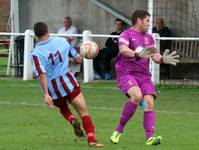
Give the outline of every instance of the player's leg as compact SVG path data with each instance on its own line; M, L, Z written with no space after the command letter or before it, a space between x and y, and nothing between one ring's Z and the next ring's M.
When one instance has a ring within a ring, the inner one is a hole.
M127 91L127 95L130 97L126 102L123 108L122 115L121 113L120 121L116 129L113 133L110 139L111 141L112 142L116 144L119 143L119 139L121 135L123 132L124 128L126 124L133 116L139 103L140 103L142 96L142 94L140 88L138 86L136 81L133 77L125 76L125 79L127 79L125 83L123 79L123 81L121 84L119 83L122 90L123 91ZM127 88L127 90L123 89L122 88L122 87Z
M144 96L144 100L147 104L147 108L144 111L143 124L144 130L145 128L146 140L146 145L156 145L160 144L161 140L162 140L161 136L156 136L156 137L153 135L155 130L155 120L154 103L154 97L151 95L146 95Z
M151 81L143 83L140 87L144 96L143 97L144 102L145 102L147 107L144 109L143 126L145 131L146 137L146 144L149 145L155 145L160 144L161 138L160 136L156 137L154 137L155 125L155 114L154 109L155 91L154 86L152 82Z
M72 127L73 125L75 135L79 137L83 137L84 135L82 130L81 129L79 121L78 121L72 113L70 109L66 100L66 97L59 99L53 101L55 106L57 106L59 109L62 116L71 123Z
M76 97L72 99L71 103L75 108L82 119L83 126L87 136L87 140L89 145L91 146L98 147L102 147L103 145L104 144L100 144L96 143L96 139L94 125L91 118L88 113L87 107L83 94L80 92Z
M66 97L62 98L61 98L53 101L54 105L58 107L62 116L71 123L73 122L75 118L70 109L68 106L66 99Z
M139 88L140 87L133 87L128 90L128 94L130 97L126 102L123 108L123 110L121 116L120 121L116 130L121 133L122 133L126 124L129 120L134 114L136 110L137 106L139 103L141 99L141 92Z
M153 135L155 128L155 113L153 109L154 105L154 99L152 95L145 95L143 99L145 99L143 100L147 103L147 107L144 111L143 124L143 126L145 130L146 136L146 140L150 138L151 137L153 137Z
M111 52L110 54L111 48L107 48L104 50L103 61L102 59L103 72L103 76L105 80L110 80L112 77L110 73L111 67Z
M111 73L110 75L111 67L111 62L112 58L116 57L118 53L118 49L110 48L105 48L104 51L103 59L102 61L102 65L104 69L103 73L104 71L104 74L103 75L105 80L108 80L112 78Z
M102 73L101 66L101 62L103 51L103 49L99 51L99 53L96 58L93 59L93 65L95 73L94 78L94 80L97 80L101 78Z

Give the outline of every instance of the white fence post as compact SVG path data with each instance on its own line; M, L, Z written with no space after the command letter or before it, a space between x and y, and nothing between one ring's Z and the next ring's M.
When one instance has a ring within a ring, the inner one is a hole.
M25 32L24 47L24 59L23 74L23 80L29 80L33 79L33 74L31 62L30 53L33 50L34 46L34 36L30 35L34 33L33 32L32 30L26 30Z
M11 35L10 40L9 53L7 66L7 70L6 74L7 76L10 75L11 72L11 76L14 76L15 74L15 68L11 66L14 66L15 64L15 55L14 44L14 40L15 36L13 35Z
M93 61L92 59L88 59L84 58L83 61L83 71L84 69L83 73L84 81L86 83L88 83L88 82L93 80ZM90 36L88 36L92 34L90 31L86 30L87 31L83 31L83 43L89 40L92 40Z
M150 60L150 69L152 76L152 80L154 83L156 85L160 83L160 65L155 63L154 61ZM156 39L161 36L158 35L160 34L155 33L154 35L153 33L153 37L155 41L155 46L159 52L160 49L160 40Z

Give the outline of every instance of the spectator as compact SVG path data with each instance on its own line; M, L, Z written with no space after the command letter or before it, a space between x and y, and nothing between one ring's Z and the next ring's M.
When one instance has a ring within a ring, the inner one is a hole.
M171 30L166 26L165 25L163 18L157 18L156 22L156 26L154 27L153 28L153 33L157 33L161 36L159 37L171 37ZM170 66L168 65L164 65L160 64L160 75L161 79L168 79L169 77L169 70ZM160 43L160 52L162 55L165 50L166 49L170 49L171 47L171 41L169 40L161 40Z
M165 25L163 18L157 18L156 22L156 26L154 27L153 28L153 33L157 33L161 36L159 37L171 37L171 30L166 26ZM160 41L160 51L163 52L164 52L165 49L170 49L171 45L171 41L167 40L164 40Z
M68 16L64 18L64 27L60 28L57 33L60 34L78 34L77 29L75 26L72 26L72 21L71 17ZM68 42L75 48L76 47L77 47L78 38L76 37L67 37Z
M111 62L112 58L116 57L119 51L118 44L118 38L108 38L105 44L105 48L101 49L98 55L94 60L94 67L95 73L94 80L100 79L102 77L106 80L112 79L111 78L110 72L111 70ZM115 18L115 31L110 34L112 35L121 35L119 34L123 31L124 23L121 19L117 18L116 20Z
M57 33L60 34L78 34L77 29L75 26L72 26L72 21L71 17L68 16L64 18L64 27L60 28ZM69 54L69 63L70 61L69 67L72 73L76 76L78 71L79 73L80 71L80 69L81 65L76 63L75 62L73 58L72 59L71 54ZM71 37L67 37L67 41L77 50L79 49L77 47L78 39L77 37L73 37L69 36Z

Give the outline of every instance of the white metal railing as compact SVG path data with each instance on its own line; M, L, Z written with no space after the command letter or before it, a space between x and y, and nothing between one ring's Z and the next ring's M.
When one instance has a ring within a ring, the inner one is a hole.
M30 52L34 47L34 34L32 30L26 30L26 32L24 33L14 33L0 32L0 37L1 35L6 36L25 36L24 49L24 65L23 80L28 80L32 79L32 68L30 56ZM70 36L78 37L82 37L84 42L88 40L92 40L92 37L107 37L105 38L112 37L116 38L120 36L114 35L94 34L93 34L89 31L85 31L81 34L58 34L50 33L50 36L61 36L65 37ZM93 80L93 61L84 58L83 62L84 68L83 74L84 76L84 82L89 82ZM160 40L199 40L199 38L179 37L159 37L159 35L157 34L153 34L153 36L156 42L156 46L159 50ZM159 65L154 63L152 60L150 63L150 70L152 74L152 81L156 84L160 83L159 82ZM9 51L9 57L12 57L12 59L14 59L12 54L10 54L14 52L13 51ZM8 69L10 68L10 64L11 64L8 60ZM11 45L15 44L12 42L10 43L12 48L14 48L15 47ZM9 61L10 59L10 58L8 59Z
M28 80L33 79L33 74L31 61L30 54L31 50L33 50L34 46L34 36L32 36L33 32L32 30L27 30L25 31L24 46L24 59L23 74L23 80Z
M25 36L24 41L24 59L23 80L30 80L33 78L33 74L32 69L30 55L31 50L34 48L34 32L33 34L32 30L26 30L25 33L16 33L0 32L0 36L12 36L10 37L17 36ZM78 37L82 37L84 42L88 40L92 40L92 37L104 37L108 38L111 37L116 38L120 36L118 36L113 35L93 34L89 31L87 30L80 34L58 34L50 33L50 36L60 36L65 37L69 36ZM84 82L88 82L93 80L93 61L89 59L85 59L85 57L83 61L84 69L84 73L83 71L84 77ZM11 68L10 66L14 64L12 63L15 61L10 61L14 59L14 39L11 39L9 54L7 72L7 74L8 76ZM11 74L14 75L14 73Z
M194 41L198 41L199 39L199 38L191 37L158 37L157 40L178 40L182 41L180 40Z
M23 80L31 80L33 77L32 67L31 63L30 54L31 51L34 47L34 34L32 30L26 30L25 33L13 33L1 32L0 35L7 36L25 36L24 43L24 59ZM88 40L92 40L92 37L104 37L108 38L110 37L117 38L120 36L114 35L95 34L93 34L87 30L88 31L83 31L83 33L81 34L58 34L50 33L50 36L61 36L65 37L70 36L78 37L82 37L84 42ZM84 57L83 64L84 68L83 72L84 80L82 80L86 83L89 82L93 80L93 61L88 59L85 59ZM155 72L153 71L152 72L153 78L152 78L155 83L159 83L159 78L157 79L153 77L159 77L159 73L157 69ZM13 60L14 59L12 53L14 53L14 49L13 51L12 49L9 54L8 69L7 73L11 67L10 68L11 62L11 56ZM151 66L151 70L153 70L154 67L152 67L152 66L156 64L152 63ZM11 47L13 49L14 47L12 44ZM10 43L13 44L14 44L14 42ZM158 75L154 75L157 74L158 74Z
M17 36L21 36L19 35L25 36L25 33L16 33L4 32L0 32L0 35L3 36L14 36L12 35Z
M160 65L155 63L154 61L150 60L150 64L149 68L150 66L150 71L152 75L152 80L154 83L155 84L159 84L160 82ZM160 51L160 40L157 39L160 37L159 34L155 33L154 35L153 33L153 37L155 41L155 45L158 51L159 49Z

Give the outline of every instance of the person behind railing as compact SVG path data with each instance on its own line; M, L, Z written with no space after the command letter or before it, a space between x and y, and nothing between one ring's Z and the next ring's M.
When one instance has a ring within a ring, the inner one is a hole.
M60 28L57 33L58 34L78 34L78 32L76 27L72 25L72 21L71 17L68 16L64 18L64 27ZM80 71L80 64L77 64L71 56L71 54L69 54L70 58L69 56L70 65L69 67L72 73L76 76L78 71L79 73ZM79 51L77 46L78 42L78 37L75 37L70 36L66 37L67 41L77 50L77 52Z
M107 80L111 79L111 73L110 75L111 67L111 62L112 58L116 57L119 51L118 44L118 38L108 38L105 44L105 48L101 49L98 55L94 60L93 62L95 74L94 76L94 80L95 80L99 79L103 77L106 81ZM124 23L121 19L117 18L115 20L115 31L110 34L113 35L121 35L119 34L123 31Z
M71 17L68 16L64 18L64 27L60 28L57 33L60 34L78 34L77 28L76 27L72 25L72 21ZM76 37L69 36L68 38L67 36L67 40L73 47L77 47L78 38Z
M161 36L159 37L171 37L171 30L166 26L165 25L164 19L162 18L157 18L156 22L156 26L154 27L153 28L153 33L157 33ZM164 65L160 64L160 75L161 79L168 79L169 77L169 70L170 66L168 65ZM169 40L160 40L160 53L163 54L163 52L167 49L171 49L171 41Z

